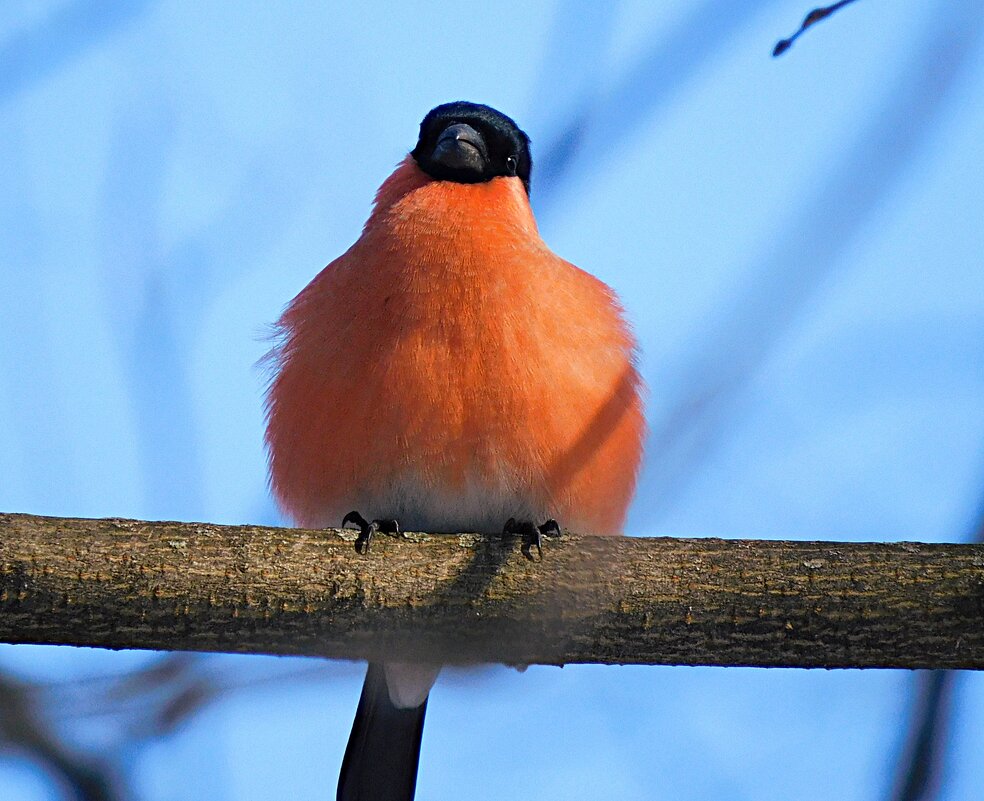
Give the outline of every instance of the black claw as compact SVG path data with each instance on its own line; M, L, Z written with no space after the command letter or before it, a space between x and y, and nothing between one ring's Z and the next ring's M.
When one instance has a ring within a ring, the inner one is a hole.
M375 519L371 522L366 520L356 509L345 515L341 524L344 528L348 523L353 523L359 528L360 532L355 542L355 551L362 555L368 554L373 535L377 532L399 534L400 531L398 521L389 519Z
M364 518L356 509L346 514L343 519L342 524L343 529L348 523L353 523L358 527L360 532L355 542L355 549L358 554L368 554L372 536L378 528L375 522L371 523Z
M377 526L377 530L382 533L391 534L400 534L400 528L397 520L393 519L378 519L373 521Z
M361 530L359 535L356 540L354 545L356 552L363 556L369 553L372 537L378 529L377 523L373 520L366 528Z
M555 537L561 535L561 530L556 520L550 519L538 526L530 521L517 521L511 517L506 523L502 532L506 534L522 536L524 540L520 550L526 558L535 561L531 551L535 546L539 561L543 559L542 547L543 537Z
M369 524L361 514L356 509L346 514L343 519L341 525L344 529L349 523L354 523L361 529L367 528Z

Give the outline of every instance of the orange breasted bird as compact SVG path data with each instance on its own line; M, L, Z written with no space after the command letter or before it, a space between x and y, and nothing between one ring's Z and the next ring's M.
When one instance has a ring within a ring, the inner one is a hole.
M635 483L644 432L640 379L634 365L635 343L611 288L553 253L540 237L529 201L531 163L529 139L511 118L487 106L457 101L436 107L424 117L416 146L378 190L371 213L357 242L316 276L289 304L278 323L281 339L271 355L275 370L267 398L267 441L272 489L283 511L300 527L325 527L354 522L361 530L355 549L368 553L373 532L381 529L456 532L515 532L535 545L561 521L570 530L598 534L620 534ZM440 667L407 662L396 652L383 665L370 664L338 781L338 801L409 801L413 798L427 696Z

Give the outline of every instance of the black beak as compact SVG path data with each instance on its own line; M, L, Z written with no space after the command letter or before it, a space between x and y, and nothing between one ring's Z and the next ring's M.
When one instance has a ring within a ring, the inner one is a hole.
M487 161L487 152L483 136L475 129L466 123L459 123L448 126L442 133L436 144L431 158L435 162L453 170L473 170L477 172L484 171Z

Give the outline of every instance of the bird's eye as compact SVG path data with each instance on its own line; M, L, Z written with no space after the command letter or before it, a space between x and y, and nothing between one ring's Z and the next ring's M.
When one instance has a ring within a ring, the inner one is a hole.
M518 158L514 155L509 155L506 160L506 165L507 169L511 175L516 175L517 170L518 166Z

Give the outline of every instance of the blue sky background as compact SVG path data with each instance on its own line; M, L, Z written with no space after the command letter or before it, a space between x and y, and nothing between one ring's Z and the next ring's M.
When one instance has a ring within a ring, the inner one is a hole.
M262 439L263 335L288 300L358 236L376 188L414 143L420 118L436 103L462 98L492 104L516 118L534 140L533 199L544 237L554 250L617 288L641 341L652 434L628 532L647 535L943 541L968 537L984 490L984 131L982 19L976 0L857 2L806 34L783 59L770 59L771 45L794 30L811 4L800 0L577 3L413 4L7 0L0 13L0 510L46 514L282 523L267 493ZM866 800L887 797L914 674L889 671L800 671L583 666L449 671L433 691L424 739L418 798ZM196 666L223 693L164 740L123 746L119 717L96 714L61 684L47 713L70 743L117 757L142 800L331 798L363 675L357 664L215 655ZM984 681L962 673L941 799L960 801L980 798ZM59 683L128 670L153 658L150 654L3 646L0 667L26 678ZM0 762L0 794L13 800L59 798L47 778L16 757Z

